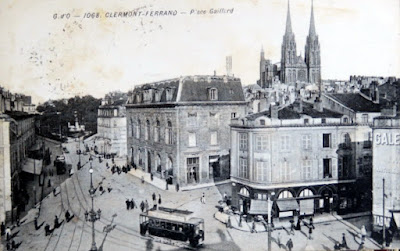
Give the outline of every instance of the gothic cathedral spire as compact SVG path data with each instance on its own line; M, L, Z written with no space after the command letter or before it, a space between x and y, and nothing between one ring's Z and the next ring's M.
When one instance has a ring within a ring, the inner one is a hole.
M286 29L285 34L291 34L292 32L291 22L290 11L290 0L288 0L287 16L286 23Z
M305 51L305 61L307 66L308 76L308 82L320 84L321 80L321 73L320 50L320 46L317 33L316 33L314 16L313 5L312 1L311 11L310 24L309 33L306 40Z
M296 71L294 68L297 63L297 57L295 37L292 31L290 12L290 4L289 0L288 1L286 25L286 28L281 48L281 81L285 83L295 83L297 78L296 75Z

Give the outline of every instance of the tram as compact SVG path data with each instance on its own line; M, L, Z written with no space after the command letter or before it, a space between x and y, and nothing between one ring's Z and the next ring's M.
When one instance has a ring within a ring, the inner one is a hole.
M143 237L147 234L152 236L156 236L179 241L185 243L189 243L191 247L196 247L202 244L204 240L204 221L202 218L190 217L191 212L190 211L159 207L159 210L150 210L146 213L140 213L140 233Z

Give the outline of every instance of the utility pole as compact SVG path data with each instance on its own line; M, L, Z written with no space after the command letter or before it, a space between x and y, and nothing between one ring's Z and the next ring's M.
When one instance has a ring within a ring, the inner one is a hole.
M383 177L383 230L382 237L383 241L382 246L384 249L385 245L385 236L386 238L385 231L386 231L385 226L385 195L386 197L385 192L385 180Z

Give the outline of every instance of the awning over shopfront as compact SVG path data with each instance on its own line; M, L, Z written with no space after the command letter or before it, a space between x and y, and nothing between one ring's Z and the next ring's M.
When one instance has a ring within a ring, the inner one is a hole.
M22 171L29 173L38 175L41 173L42 169L42 160L36 160L31 158L27 158L23 164L22 167Z
M299 210L299 206L296 200L277 200L276 202L280 211L282 212L286 211Z
M249 214L256 215L267 215L268 213L268 202L263 200L253 200L252 198L250 206Z

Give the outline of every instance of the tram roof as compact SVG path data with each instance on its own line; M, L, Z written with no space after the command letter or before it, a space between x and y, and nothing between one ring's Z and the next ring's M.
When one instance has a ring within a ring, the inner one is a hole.
M190 217L188 214L184 214L175 212L169 212L157 210L149 210L147 214L148 215L143 214L141 214L145 216L152 217L172 221L184 223L193 224L195 225L205 221L203 219L194 217Z

